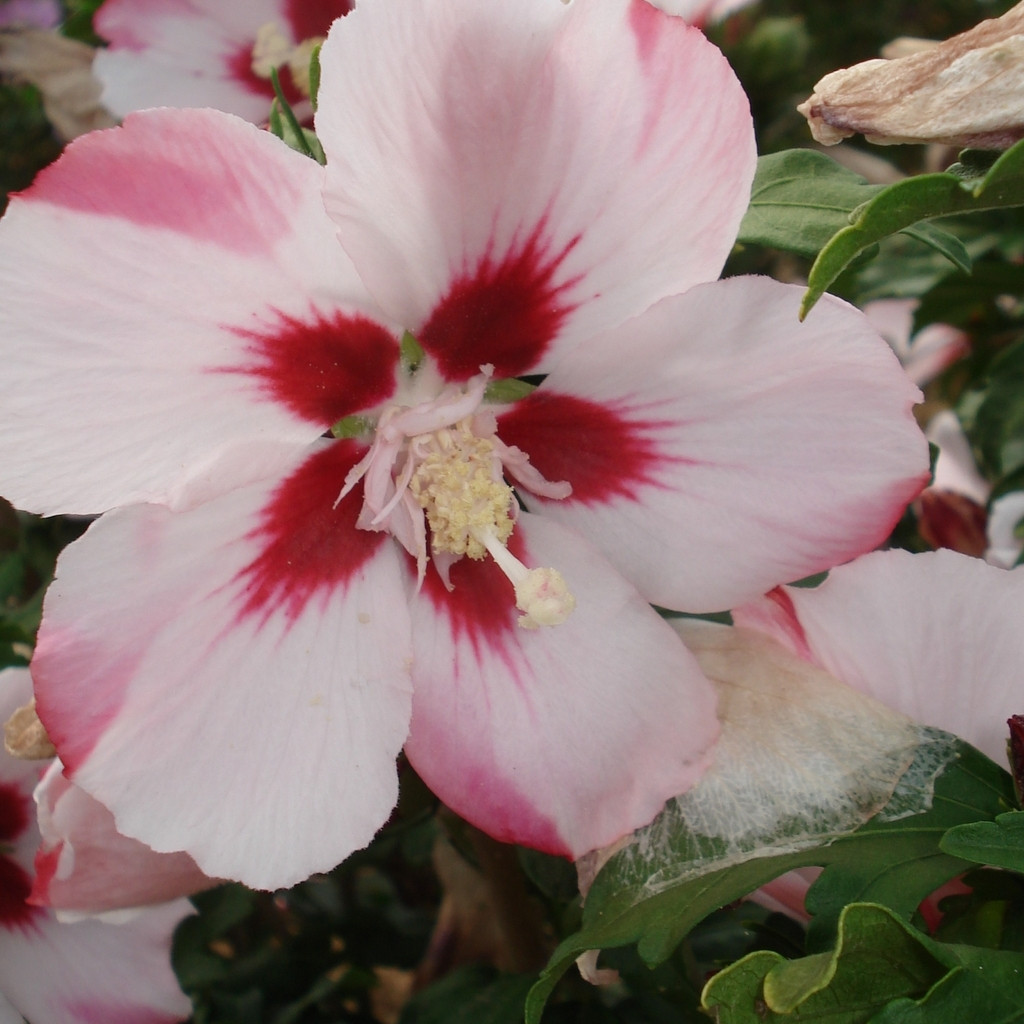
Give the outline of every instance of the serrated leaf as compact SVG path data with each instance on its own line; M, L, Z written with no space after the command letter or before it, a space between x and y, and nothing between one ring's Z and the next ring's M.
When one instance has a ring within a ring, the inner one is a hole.
M903 997L923 995L949 971L920 941L920 936L883 907L870 904L856 904L846 908L839 922L836 946L832 951L791 961L778 958L772 963L762 956L757 961L758 970L767 967L755 989L753 973L743 960L722 970L706 986L701 1000L705 1010L716 1013L719 1024L772 1024L786 1020L827 1021L831 1024L863 1024L890 1001Z
M1005 1024L1024 1018L1024 959L1019 954L938 942L911 927L884 906L856 903L846 908L840 918L835 948L831 952L788 962L774 955L759 954L724 969L709 982L703 994L704 1008L715 1013L719 1024L773 1024L784 1021L827 1021L832 1024L952 1024L963 1021Z
M752 188L751 202L739 230L738 241L791 251L813 259L834 234L849 224L849 213L882 189L843 167L822 153L811 150L789 150L759 158Z
M940 848L947 853L965 860L1024 873L1024 811L1015 811L1000 815L993 821L978 821L957 826L949 830L940 842Z
M1024 1019L1024 957L1019 953L963 945L943 944L923 936L919 939L925 947L950 967L949 973L919 999L903 998L892 1002L871 1019L871 1024L973 1024L1020 1024Z
M936 779L931 809L923 813L885 821L886 816L905 795L897 791L887 809L854 832L838 836L823 834L817 847L776 855L757 856L721 869L712 868L675 884L650 885L653 877L683 877L700 867L702 844L682 828L656 864L638 865L635 858L626 864L622 854L613 855L598 874L588 893L581 929L559 945L527 1000L527 1024L539 1024L545 1001L560 977L585 950L637 943L641 955L650 966L662 962L697 923L714 910L739 898L792 869L814 865L825 869L808 894L807 909L814 914L808 941L820 949L830 940L843 906L855 901L878 901L909 918L922 900L944 882L964 871L968 863L939 849L940 838L953 826L979 820L992 820L1014 804L1011 776L973 748L947 735L946 740L955 746L958 757Z
M820 252L808 276L808 288L802 304L801 315L805 316L825 291L858 255L888 236L935 217L1009 207L1024 206L1024 141L1005 152L982 177L965 179L956 173L947 172L916 176L886 187L853 213L850 224L838 232Z

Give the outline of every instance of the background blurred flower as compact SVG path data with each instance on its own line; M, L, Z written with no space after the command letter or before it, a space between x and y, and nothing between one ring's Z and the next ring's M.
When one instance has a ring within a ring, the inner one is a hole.
M1006 764L1007 720L1024 706L1020 667L1024 659L1024 635L1018 627L1024 604L1024 573L999 569L982 561L949 551L914 554L896 549L870 554L832 570L825 582L815 588L784 587L733 611L736 625L765 632L795 654L856 689L919 722L958 735L1001 764Z
M290 101L300 105L304 99L302 74L308 75L308 47L296 82L288 68L297 47L308 41L323 40L333 20L348 13L352 0L106 0L95 15L95 30L111 44L97 53L93 71L103 84L102 103L117 117L147 107L214 107L259 123L266 122L274 94L269 75L269 65L281 65L281 83Z
M18 760L0 749L0 1020L18 1022L19 1016L4 1017L4 999L29 1020L51 1024L92 1024L97 1021L169 1024L189 1016L190 1004L180 989L170 966L171 938L176 925L193 910L186 899L138 910L117 923L92 918L60 923L53 912L30 902L32 861L40 839L31 795L41 770L38 762ZM148 869L159 868L159 859L150 851L141 850L134 863L113 860L106 865L100 903L122 907L131 906L139 891L132 886L143 880ZM0 717L4 720L31 697L31 684L27 670L8 670L0 675ZM129 843L120 836L122 851Z
M871 301L864 306L864 313L872 324L892 347L911 380L922 387L970 351L969 337L962 331L947 324L930 324L913 334L913 316L918 303L913 299L894 298Z
M648 0L655 6L669 14L681 17L689 23L701 28L722 20L739 10L750 5L756 0Z
M60 4L55 0L1 0L0 5L0 28L15 26L29 26L42 29L52 28L60 22L62 15Z

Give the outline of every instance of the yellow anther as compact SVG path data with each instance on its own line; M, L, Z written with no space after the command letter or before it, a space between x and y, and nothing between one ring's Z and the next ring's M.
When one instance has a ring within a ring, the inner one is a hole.
M274 22L268 22L258 29L252 53L252 72L260 78L269 79L272 70L288 63L293 47L291 43Z
M294 45L274 22L268 22L259 28L252 52L252 71L259 78L270 79L272 70L287 66L297 90L308 97L310 93L309 68L314 49L324 41L324 37L312 37Z
M427 449L409 483L409 489L425 512L430 527L433 550L482 559L487 551L474 534L488 532L505 543L512 532L513 522L511 515L513 492L500 475L500 463L495 457L493 444L487 439L473 435L465 424L459 424L455 428L438 431L426 442Z

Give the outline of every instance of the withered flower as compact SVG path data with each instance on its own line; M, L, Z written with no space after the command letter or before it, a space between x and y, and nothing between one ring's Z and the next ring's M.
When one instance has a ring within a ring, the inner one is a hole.
M829 146L857 133L877 144L932 143L993 149L1005 149L1024 136L1024 3L1020 3L1000 18L984 21L968 31L919 52L892 60L875 59L830 73L817 83L813 95L797 108L807 118L815 140Z

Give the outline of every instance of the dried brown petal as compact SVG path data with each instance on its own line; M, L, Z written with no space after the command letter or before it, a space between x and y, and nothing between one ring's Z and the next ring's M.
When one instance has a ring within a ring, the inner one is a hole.
M974 28L930 48L893 60L872 60L828 74L818 82L813 95L797 108L808 120L814 139L828 146L858 132L875 144L934 143L994 149L1005 149L1024 136L1024 2L999 18L985 21Z
M56 751L35 711L35 703L34 698L30 703L18 709L4 725L4 743L6 751L17 758L28 760L48 759L56 756Z

